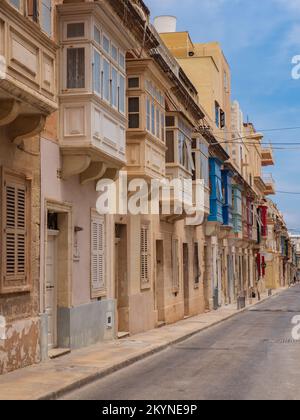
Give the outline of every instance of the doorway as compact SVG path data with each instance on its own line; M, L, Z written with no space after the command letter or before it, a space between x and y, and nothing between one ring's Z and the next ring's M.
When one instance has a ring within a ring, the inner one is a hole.
M184 291L184 315L185 317L189 316L190 311L189 308L189 297L190 293L189 284L189 251L188 244L183 244L183 271Z
M165 295L164 272L164 245L163 240L157 240L156 243L156 282L155 289L156 303L156 307L158 314L158 323L160 324L165 322L164 302L165 298L164 293Z
M127 262L127 225L120 224L116 224L115 227L115 295L117 303L118 331L120 333L129 333L129 304L128 285Z
M57 314L58 310L57 297L57 270L58 266L57 257L57 238L59 233L58 230L48 230L47 243L46 268L46 286L45 307L45 311L47 315L48 319L48 349L50 350L56 348L58 344L57 339Z

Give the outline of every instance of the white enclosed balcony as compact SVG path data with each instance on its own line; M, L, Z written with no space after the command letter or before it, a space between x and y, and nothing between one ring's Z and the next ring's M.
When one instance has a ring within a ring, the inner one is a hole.
M110 21L107 17L108 12L113 15L112 11L105 10L110 5L106 2L67 3L58 7L60 19L61 57L60 116L60 143L63 159L62 175L64 179L79 174L82 183L101 179L101 177L115 179L119 170L126 165L126 133L127 123L125 99L126 95L126 50L133 47L121 24Z

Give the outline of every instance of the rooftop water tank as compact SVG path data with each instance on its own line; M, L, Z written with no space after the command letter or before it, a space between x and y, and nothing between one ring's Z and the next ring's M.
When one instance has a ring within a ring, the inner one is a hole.
M173 16L159 16L154 19L154 26L158 33L172 33L176 32L177 24L177 18Z

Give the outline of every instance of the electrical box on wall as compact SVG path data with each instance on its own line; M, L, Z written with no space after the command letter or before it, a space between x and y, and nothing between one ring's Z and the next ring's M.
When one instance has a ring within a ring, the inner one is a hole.
M108 329L112 329L113 327L113 313L111 312L107 312L106 317L106 328Z

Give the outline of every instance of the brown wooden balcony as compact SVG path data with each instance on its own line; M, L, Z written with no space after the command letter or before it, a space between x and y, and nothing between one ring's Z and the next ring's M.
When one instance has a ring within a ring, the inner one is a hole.
M276 189L275 182L272 175L270 174L263 176L263 180L265 184L266 188L265 191L265 195L275 195L276 193Z
M272 147L270 145L269 147L263 146L261 154L261 158L262 166L266 167L267 166L273 166L275 162L274 161L274 155Z

